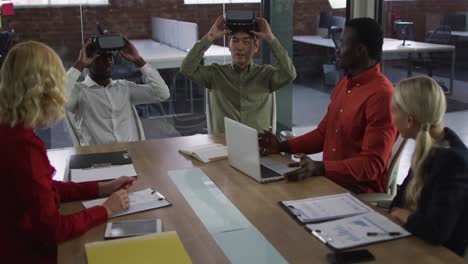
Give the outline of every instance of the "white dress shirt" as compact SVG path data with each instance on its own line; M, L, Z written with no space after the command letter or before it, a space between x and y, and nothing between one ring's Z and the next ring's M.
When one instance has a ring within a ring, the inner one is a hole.
M140 69L143 74L144 84L138 84L125 80L111 80L106 87L101 86L91 79L88 74L83 82L77 82L81 72L73 67L67 72L67 91L69 99L66 105L66 110L74 114L74 123L77 129L80 145L108 144L118 142L122 142L137 141L139 138L135 119L132 108L133 105L155 103L163 101L170 97L169 89L160 75L158 71L153 68L147 63Z

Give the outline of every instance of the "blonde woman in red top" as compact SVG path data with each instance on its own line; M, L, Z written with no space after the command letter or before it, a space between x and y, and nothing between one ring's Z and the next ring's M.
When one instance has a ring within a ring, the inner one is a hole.
M62 62L55 52L47 46L38 42L30 41L17 44L8 54L1 70L0 95L0 178L0 213L0 260L5 263L57 263L57 244L80 235L95 226L107 222L107 217L130 207L127 190L133 183L133 177L121 177L113 181L102 183L93 182L85 183L59 182L52 179L55 172L48 159L44 144L34 133L33 128L48 127L62 118L66 98L64 89L66 77ZM103 205L90 208L68 215L62 215L59 211L59 202L88 199L110 195Z

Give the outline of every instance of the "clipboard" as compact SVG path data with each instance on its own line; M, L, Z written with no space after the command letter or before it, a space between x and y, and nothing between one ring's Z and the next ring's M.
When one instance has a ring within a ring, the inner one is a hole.
M280 201L279 205L284 209L300 224L304 225L304 224L321 222L333 220L341 218L348 217L365 213L372 212L373 210L358 199L353 196L349 193L343 193L341 194L322 196L297 200L285 201ZM307 208L308 211L302 209L300 208Z
M315 237L320 241L335 250L340 250L347 249L392 240L408 237L412 234L410 233L384 216L377 212L368 213L318 224L308 224L306 227L311 233ZM368 233L375 233L379 235L368 236Z

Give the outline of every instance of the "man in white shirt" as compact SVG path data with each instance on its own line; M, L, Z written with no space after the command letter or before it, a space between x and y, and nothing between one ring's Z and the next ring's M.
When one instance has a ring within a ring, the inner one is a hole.
M86 50L91 44L91 39L81 48L79 57L76 63L67 73L68 78L67 89L69 100L66 106L66 110L74 114L74 123L76 127L81 145L108 144L118 142L138 141L138 132L135 118L132 111L133 105L155 103L163 101L170 97L169 89L158 72L143 60L136 49L130 41L124 37L125 46L120 54L126 59L139 67L143 75L144 84L138 84L125 80L112 80L111 75L114 62L112 54L108 53L88 57ZM83 82L76 82L84 68L89 68L89 73Z

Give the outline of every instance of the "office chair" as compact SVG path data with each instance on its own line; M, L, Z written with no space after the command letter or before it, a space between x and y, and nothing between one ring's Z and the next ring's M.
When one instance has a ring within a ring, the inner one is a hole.
M408 76L412 76L412 70L413 66L418 67L422 67L426 68L428 76L432 77L433 71L438 63L444 60L445 54L438 52L429 52L425 58L420 52L417 58L411 58L409 61ZM451 41L451 30L449 26L443 26L436 28L433 32L429 34L425 41L425 42L429 43L438 44L449 45Z
M5 58L9 50L13 45L13 41L15 34L16 33L12 30L13 31L4 31L0 32L0 66L2 65Z
M406 144L407 140L400 136L399 135L392 148L392 152L387 164L387 184L386 193L373 193L359 194L358 197L363 200L376 205L381 208L385 209L389 209L391 203L397 192L397 180L399 165L401 154Z
M461 14L452 13L445 15L442 22L443 26L448 26L453 31L463 31L465 30L466 20L466 16L465 14Z
M343 28L341 27L332 26L331 28L330 26L330 34L336 49L339 49L341 46L341 37L343 30Z
M75 127L74 116L70 111L65 110L64 120L66 124L70 135L73 142L74 147L80 147L81 145L78 134L78 130L76 126Z

